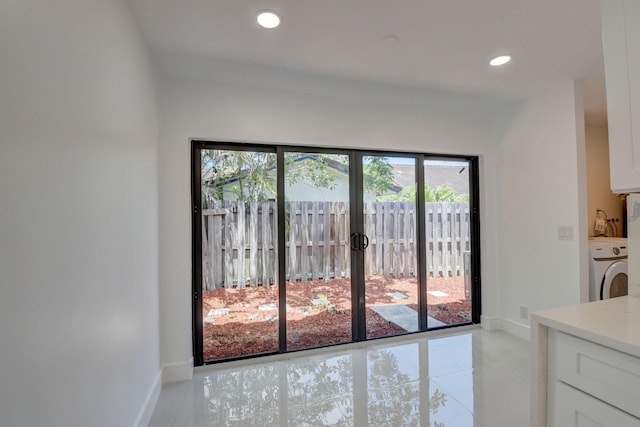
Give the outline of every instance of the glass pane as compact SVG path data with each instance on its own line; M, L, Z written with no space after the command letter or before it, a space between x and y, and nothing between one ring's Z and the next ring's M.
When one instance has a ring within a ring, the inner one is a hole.
M471 267L470 214L469 165L468 161L454 160L428 159L424 161L425 191L425 199L427 290L427 300L428 328L471 322Z
M204 361L278 351L278 342L277 211L275 199L276 161L275 153L244 151L218 150L202 150L201 165L202 189L202 265L203 353Z
M352 341L350 252L349 239L350 232L349 179L349 158L345 155L291 152L285 154L285 179L286 267L287 349L293 350L347 342Z
M416 181L415 172L416 162L415 158L371 156L364 156L363 160L364 204L364 232L368 239L369 246L365 250L365 295L366 317L366 338L372 338L418 331L418 292L416 247Z

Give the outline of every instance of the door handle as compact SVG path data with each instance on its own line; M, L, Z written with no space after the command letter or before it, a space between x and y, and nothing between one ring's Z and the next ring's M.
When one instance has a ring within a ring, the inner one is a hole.
M369 240L367 236L361 233L355 233L351 234L350 238L351 248L353 250L359 251L363 251L365 249L369 246Z
M367 236L363 234L361 236L361 242L362 240L361 246L361 250L362 250L366 249L369 245L369 241L368 236Z
M358 248L359 242L359 233L353 233L352 235L351 233L350 239L351 249L354 250L359 250L359 246Z

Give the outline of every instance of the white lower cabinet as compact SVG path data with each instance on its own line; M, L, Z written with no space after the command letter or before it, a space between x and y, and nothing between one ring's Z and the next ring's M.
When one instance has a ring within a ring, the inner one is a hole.
M552 415L553 425L560 427L640 427L640 419L632 416L606 403L572 387L558 380L555 385L556 389L556 399L554 411Z
M618 427L640 427L640 359L635 357L589 341L551 329L549 329L548 340L548 384L547 421L549 426L562 427L578 426L583 427L605 426Z

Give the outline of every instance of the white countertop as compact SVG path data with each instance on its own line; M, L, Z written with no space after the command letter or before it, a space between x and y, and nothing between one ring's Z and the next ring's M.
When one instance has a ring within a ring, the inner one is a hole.
M625 296L611 299L572 306L550 309L532 313L532 321L548 327L615 349L635 356L640 358L640 298L636 297Z

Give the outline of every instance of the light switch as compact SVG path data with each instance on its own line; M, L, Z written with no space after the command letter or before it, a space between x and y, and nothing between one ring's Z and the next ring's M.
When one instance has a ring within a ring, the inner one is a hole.
M558 226L558 239L560 240L564 240L571 241L574 239L574 235L573 228L572 226Z

